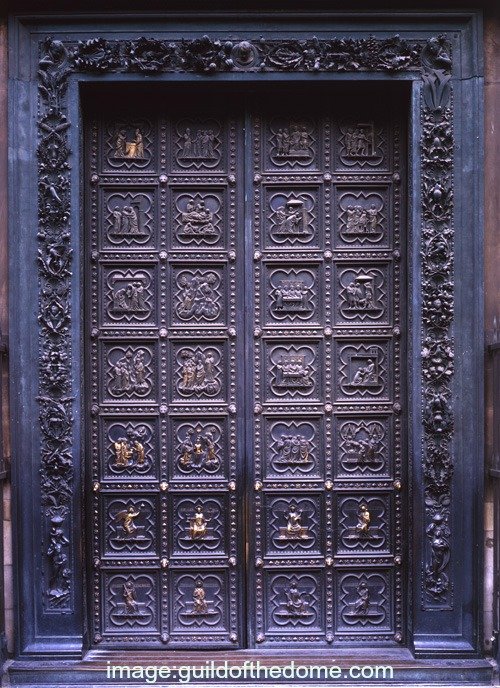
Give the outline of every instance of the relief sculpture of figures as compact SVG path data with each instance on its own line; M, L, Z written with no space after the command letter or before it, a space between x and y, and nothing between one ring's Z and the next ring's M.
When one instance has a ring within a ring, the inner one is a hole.
M303 200L292 198L286 201L285 205L278 207L275 211L275 224L272 230L273 235L281 235L294 237L297 236L306 236L312 233L309 227L308 214Z
M194 199L190 199L187 203L185 211L181 213L181 224L179 232L180 236L212 236L218 233L213 223L214 219L214 214L206 205L204 200L195 201Z
M443 591L448 589L449 580L445 570L450 558L450 544L449 540L451 532L446 520L445 516L438 512L433 517L431 522L426 529L426 533L430 543L431 553L431 561L426 567L427 587L430 592L437 597L442 594Z
M213 160L218 158L215 148L217 140L213 129L198 129L195 134L190 128L186 128L184 133L181 137L181 151L178 155L179 159L190 160Z
M374 359L368 358L365 364L358 367L354 373L350 382L350 385L360 387L369 386L373 384L378 384L378 374L376 370L376 363Z
M312 462L310 455L310 443L307 438L300 434L292 435L286 435L282 434L276 446L278 457L275 461L276 464L292 465L299 464L308 464Z
M366 581L362 580L357 586L354 593L355 597L354 601L347 605L347 609L341 614L347 623L362 623L363 625L367 622L378 623L384 619L385 615L384 609L373 601L372 592Z
M217 295L215 289L218 279L217 274L210 272L203 275L182 275L179 280L179 285L182 290L180 297L180 302L177 306L176 311L180 319L187 320L192 318L201 319L199 318L214 319L220 314L220 306L217 301Z
M283 590L285 601L280 604L280 609L275 614L275 616L292 618L305 617L309 617L313 615L311 611L309 602L307 598L309 594L300 591L296 580L292 579L289 586Z
M214 437L214 429L208 428L203 432L201 428L189 428L183 441L181 447L181 454L178 463L181 470L200 469L205 468L213 470L219 468L220 462L216 454L216 449Z
M346 220L343 233L347 235L372 235L381 233L380 222L381 218L380 213L375 204L371 203L370 207L366 208L361 205L349 205L346 210Z
M275 387L292 389L299 388L308 388L312 386L313 382L310 376L310 369L305 360L305 356L300 354L288 354L281 356L279 361L276 365L277 369Z
M311 157L311 152L310 148L311 142L311 138L305 126L294 124L289 127L279 128L275 135L276 143L276 157L281 158L307 158Z
M138 508L131 505L127 508L121 510L115 514L114 518L116 522L120 523L123 531L122 537L132 536L138 534L138 531L142 530L142 527L136 525L135 520L141 513L141 509L144 509L145 505L141 503Z
M195 514L189 521L189 532L191 540L197 540L204 539L207 534L207 524L212 520L206 518L203 512L203 507L200 505L198 505L195 510Z
M287 522L285 526L279 528L279 532L278 539L291 541L298 540L307 540L311 539L308 528L302 525L302 511L292 504L285 516Z
M149 607L151 600L146 592L146 601L138 603L137 596L137 590L141 588L150 588L150 586L141 582L135 582L129 579L124 582L117 585L113 585L113 597L118 598L117 601L112 603L113 608L109 614L115 625L121 626L125 624L131 626L136 623L142 626L148 623L152 617L152 613ZM122 576L118 577L123 580Z
M368 587L365 583L361 583L357 589L358 598L354 603L352 607L352 611L354 615L366 616L368 612L370 603L370 592Z
M216 372L215 369L216 359L214 354L211 350L201 351L193 351L189 349L185 349L180 352L180 359L182 360L181 379L178 385L178 389L185 393L203 393L211 395L217 394L220 389L220 383L215 376Z
M206 594L203 586L203 582L198 578L193 593L193 614L206 614L208 611L208 604L206 600Z
M120 468L135 466L140 467L146 465L145 451L143 443L139 441L142 437L142 433L129 427L126 437L120 437L113 443L115 460L113 466Z
M342 523L347 526L342 535L342 540L346 546L350 548L355 547L359 544L363 547L367 545L371 547L379 547L384 541L384 535L381 528L372 526L372 516L366 502L362 502L357 508L357 514L349 504L350 499L345 501L342 510L344 514L345 518ZM380 509L377 509L377 516L380 520ZM349 525L353 520L355 520L355 525Z
M368 311L379 310L375 302L374 276L370 274L360 274L345 287L347 306L348 310L361 311Z
M358 522L355 528L356 532L359 534L367 535L369 533L369 529L371 520L370 514L368 508L366 504L362 504L359 509L358 516Z
M116 394L144 393L149 391L150 386L146 378L145 351L140 349L134 353L128 350L113 366L112 374L113 378L112 392Z
M67 598L68 592L68 587L67 583L69 575L68 562L68 557L65 551L69 543L68 539L64 534L62 527L64 520L57 512L52 514L50 521L51 525L49 535L49 541L47 549L47 555L51 563L51 571L49 583L48 593L56 606Z
M144 234L139 221L140 213L140 208L139 203L131 203L133 204L124 205L122 209L116 204L111 212L112 216L112 227L108 233L112 236L129 235L131 236Z
M382 435L380 428L375 424L371 424L364 428L358 428L353 424L347 424L342 428L341 433L344 443L345 457L342 461L343 464L352 464L361 468L365 466L377 466L383 464L383 460L380 456Z
M113 293L113 299L112 312L117 314L126 313L137 313L144 312L148 310L145 303L144 286L144 279L137 279L139 280L130 281L124 286L117 289Z
M128 509L124 509L116 514L115 519L116 521L120 521L125 535L133 535L137 531L137 527L135 524L134 519L140 516L141 510L136 508L132 506L129 506Z
M310 292L303 280L297 279L282 279L274 291L274 301L273 310L282 313L297 313L312 310L309 301Z
M139 607L136 597L136 590L133 581L127 581L123 586L122 598L124 603L124 610L123 615L136 617L137 616L142 616Z
M371 157L376 155L375 136L374 125L372 122L359 124L355 127L349 127L345 134L345 153L346 157L357 158Z
M190 609L181 613L185 616L194 616L203 617L214 616L218 614L211 606L212 604L207 598L206 593L202 579L198 578L195 582L195 585L192 594L191 610Z
M118 159L122 158L131 159L144 159L144 145L143 134L140 128L135 128L132 140L128 140L127 130L124 127L118 130L115 136L114 155L113 157Z
M179 519L176 539L183 551L192 551L193 545L198 545L198 549L205 547L211 548L220 542L220 508L213 500L203 501L182 500L176 510L177 518Z

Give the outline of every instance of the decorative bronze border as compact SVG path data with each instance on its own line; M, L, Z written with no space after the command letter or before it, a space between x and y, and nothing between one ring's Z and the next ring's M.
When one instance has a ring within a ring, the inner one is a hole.
M110 41L98 37L72 44L49 38L42 43L39 64L38 160L39 250L39 389L41 445L41 493L44 522L43 538L44 610L67 611L72 609L71 569L68 555L73 493L72 433L71 304L70 190L67 103L65 99L69 74L79 72L102 74L109 72L156 74L164 72L193 72L207 75L219 72L397 72L420 71L423 83L421 160L422 172L421 204L422 216L422 332L423 466L426 515L425 528L428 544L423 573L423 607L430 610L452 607L452 585L448 568L451 544L450 507L451 502L453 419L451 400L451 381L453 373L453 176L453 149L450 48L444 36L431 37L428 41L408 41L397 36L386 38L354 38L220 41L205 36L192 40L168 41L143 37L133 41Z

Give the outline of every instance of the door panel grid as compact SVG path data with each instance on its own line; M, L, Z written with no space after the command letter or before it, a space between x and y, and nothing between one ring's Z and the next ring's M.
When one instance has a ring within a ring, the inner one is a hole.
M187 101L171 116L109 110L89 123L88 251L90 266L87 319L92 489L93 639L99 645L182 648L268 646L392 643L403 640L403 459L401 363L404 335L400 304L405 250L401 243L401 138L399 122L376 109L345 108L334 117L318 104L307 111L282 98L270 110L241 102L231 113L190 107Z

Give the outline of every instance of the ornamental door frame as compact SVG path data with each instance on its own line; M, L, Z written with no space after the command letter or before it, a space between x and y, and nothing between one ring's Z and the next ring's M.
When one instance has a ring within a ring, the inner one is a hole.
M411 84L409 123L409 208L408 299L413 337L408 343L409 443L413 490L409 497L413 536L410 580L413 650L420 657L468 657L480 655L481 526L483 471L482 242L481 151L481 13L401 15L336 15L275 17L271 12L259 15L258 24L248 15L198 17L195 26L180 15L116 20L107 16L105 31L98 18L12 16L10 24L10 315L12 343L11 370L13 485L16 521L15 546L18 657L79 658L86 649L83 519L82 344L82 202L81 93L97 83L198 83L208 81L252 82L405 81Z

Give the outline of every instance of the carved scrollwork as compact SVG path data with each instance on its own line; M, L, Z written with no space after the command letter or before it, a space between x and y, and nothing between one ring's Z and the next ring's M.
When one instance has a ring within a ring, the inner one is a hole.
M79 41L72 55L72 60L74 68L79 71L101 73L112 70L120 66L121 62L120 51L120 44L114 41L110 41L100 37L96 37L85 41Z
M284 40L263 39L238 41L216 39L205 35L199 38L170 42L160 39L142 37L134 41L114 41L97 38L77 42L71 53L71 63L73 68L80 71L101 72L112 70L135 71L146 73L156 73L164 71L191 71L203 74L237 70L295 71L316 72L382 71L393 72L418 69L423 57L422 43L415 41L408 41L397 36L380 39L373 37L357 39L353 38L336 38L324 40L313 37L305 40L290 39ZM437 43L427 49L428 59L440 64L446 65L446 56L438 38Z
M128 42L124 45L124 59L127 70L132 72L153 73L163 71L172 65L172 59L174 55L174 45L165 41L142 37L137 40Z
M42 45L38 74L40 101L38 160L39 181L38 186L39 232L40 246L38 252L39 278L39 310L40 374L39 391L41 442L41 499L45 517L43 542L44 560L44 606L48 609L69 610L71 606L71 577L69 517L71 506L73 471L71 451L73 419L70 376L71 344L69 329L71 323L70 300L71 256L69 224L69 148L67 142L69 123L66 112L64 98L67 88L67 78L70 68L67 49L62 42L48 39Z
M230 71L234 65L231 55L233 47L233 43L229 41L214 40L205 35L200 38L192 40L183 40L178 46L178 54L180 58L180 64L184 70L205 73L211 73L223 71Z
M430 39L422 51L423 82L422 135L422 208L423 212L422 245L423 296L422 317L422 362L424 447L423 466L426 519L425 531L428 544L424 574L423 608L451 608L453 587L448 568L451 549L451 487L453 472L452 446L454 425L451 382L454 370L454 346L452 334L454 311L453 250L453 187L452 183L453 143L452 108L450 74L452 64L446 39L442 35Z

